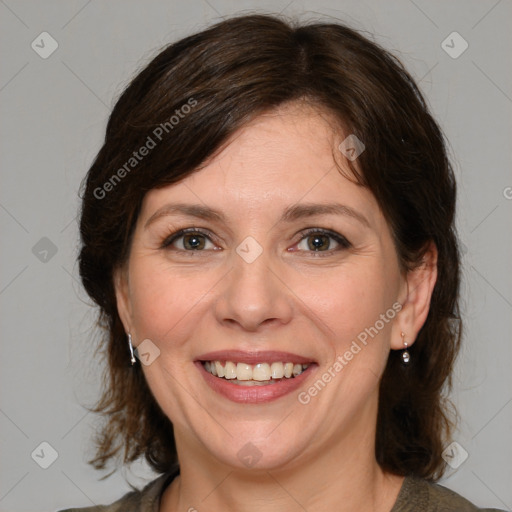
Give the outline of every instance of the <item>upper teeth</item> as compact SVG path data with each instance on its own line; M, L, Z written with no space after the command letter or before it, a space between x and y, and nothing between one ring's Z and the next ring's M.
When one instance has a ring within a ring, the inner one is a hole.
M252 380L259 381L268 381L271 379L289 378L294 377L302 373L310 364L294 364L290 362L285 363L281 362L265 363L259 363L254 365L238 362L238 363L227 361L223 364L218 361L207 361L203 363L206 370L215 376L222 377L226 379L236 379L242 381L248 381Z

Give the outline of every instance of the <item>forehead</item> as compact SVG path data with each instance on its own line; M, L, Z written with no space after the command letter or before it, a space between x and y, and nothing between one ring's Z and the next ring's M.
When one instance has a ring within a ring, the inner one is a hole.
M209 168L216 167L220 170L233 171L235 167L241 175L247 169L246 178L255 178L275 172L282 176L302 173L312 166L324 168L334 166L337 155L333 153L337 140L342 138L341 130L332 116L326 112L303 102L291 102L258 116L249 122L231 136L217 153L203 166Z
M370 191L357 184L338 146L344 138L344 134L332 115L304 103L294 102L260 115L239 129L209 161L205 162L200 170L190 175L178 183L164 188L150 191L144 200L143 213L149 214L167 201L189 201L206 204L217 209L243 211L263 215L300 202L344 202L370 216L376 213L371 211L379 208Z

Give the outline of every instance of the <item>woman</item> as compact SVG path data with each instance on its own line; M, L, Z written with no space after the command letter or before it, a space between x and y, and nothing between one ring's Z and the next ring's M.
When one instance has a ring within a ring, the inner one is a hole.
M109 120L105 142L86 178L81 223L80 271L84 287L100 309L109 363L108 385L97 408L107 418L93 464L102 469L115 457L128 464L143 456L162 477L106 508L111 511L278 510L394 511L479 510L463 498L434 483L443 473L442 451L449 439L451 423L444 402L461 331L458 307L459 257L454 227L455 183L440 131L415 84L399 62L383 49L345 26L330 24L293 26L275 17L257 15L230 19L166 48L135 78L118 101Z

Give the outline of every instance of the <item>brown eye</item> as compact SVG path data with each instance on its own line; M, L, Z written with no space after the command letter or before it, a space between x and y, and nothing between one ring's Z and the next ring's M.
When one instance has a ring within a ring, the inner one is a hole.
M317 234L315 235L311 235L306 238L307 241L308 249L314 251L322 251L330 249L331 242L330 237L326 235L322 234Z
M183 245L186 250L200 250L204 248L206 244L205 236L200 234L188 234L183 236Z
M191 229L187 231L182 230L172 235L166 239L162 245L163 248L181 251L190 251L188 252L196 251L211 250L217 248L211 240L209 236L194 229Z
M303 237L296 246L297 251L314 252L322 252L337 251L348 248L352 245L343 236L333 232L316 229L312 229L304 234L303 232Z

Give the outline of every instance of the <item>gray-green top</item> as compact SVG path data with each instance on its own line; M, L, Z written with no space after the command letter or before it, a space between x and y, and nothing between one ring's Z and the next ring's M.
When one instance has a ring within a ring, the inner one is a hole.
M391 512L501 512L496 509L480 509L456 493L438 484L431 484L424 480L406 477ZM166 474L151 482L142 491L132 491L114 503L108 506L98 506L76 509L69 509L61 512L159 512L159 508L161 497L165 489L179 472L175 471L170 474Z

